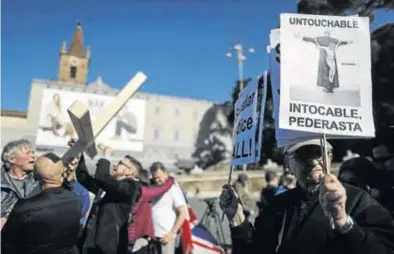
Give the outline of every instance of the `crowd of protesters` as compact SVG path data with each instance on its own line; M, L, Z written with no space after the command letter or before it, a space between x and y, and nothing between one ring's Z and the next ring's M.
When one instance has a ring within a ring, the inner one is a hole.
M93 175L90 174L85 162L84 155L80 154L66 166L56 153L46 153L36 158L30 142L22 139L10 142L3 147L2 156L1 201L2 253L38 254L77 253L87 254L156 253L175 253L175 239L187 217L187 207L185 198L177 181L171 177L163 164L159 162L153 163L149 171L144 169L139 161L127 155L112 166L106 156L98 160ZM90 204L89 192L95 195L93 202ZM75 142L69 142L70 147Z
M23 139L7 143L2 150L1 192L2 252L7 253L34 253L38 254L77 253L87 254L138 253L175 253L175 240L188 216L187 204L181 188L162 163L154 162L148 170L144 169L139 161L127 155L112 166L106 155L98 160L92 174L88 170L83 153L79 154L67 166L56 153L46 153L36 158L30 142ZM232 253L278 253L282 254L315 253L394 253L394 182L393 171L394 151L386 147L377 147L374 151L374 158L353 158L342 163L336 176L330 172L333 147L328 143L328 163L324 165L320 139L311 139L285 147L285 173L280 177L274 172L267 170L265 180L267 184L261 193L258 216L252 225L248 216L254 216L254 199L249 193L247 175L241 173L233 185L225 185L219 199L221 208L229 221L232 239ZM89 192L95 196L90 205Z

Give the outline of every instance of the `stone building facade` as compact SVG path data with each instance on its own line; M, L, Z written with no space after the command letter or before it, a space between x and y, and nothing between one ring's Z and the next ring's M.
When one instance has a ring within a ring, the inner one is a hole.
M161 161L170 167L174 167L174 163L179 159L191 159L195 154L198 144L206 143L203 138L212 139L212 134L209 130L217 127L219 121L221 126L226 126L222 110L214 110L214 117L209 117L209 122L205 122L207 112L212 113L212 109L218 107L213 102L138 92L132 99L144 101L143 128L143 134L141 138L143 149L118 149L114 146L114 160L126 153L136 157L146 166L155 161ZM40 127L40 118L44 107L45 91L49 89L55 90L60 94L70 92L81 94L90 95L116 96L119 91L104 83L100 76L95 82L87 83L87 76L90 60L90 48L84 48L82 26L78 24L69 49L64 41L61 47L59 61L58 80L51 80L33 79L27 112L18 112L10 110L2 109L1 114L1 146L9 141L23 137L28 139L35 144L37 152L53 151L61 155L68 147L54 144L38 144L38 131ZM231 149L231 136L223 138L227 148L227 155Z

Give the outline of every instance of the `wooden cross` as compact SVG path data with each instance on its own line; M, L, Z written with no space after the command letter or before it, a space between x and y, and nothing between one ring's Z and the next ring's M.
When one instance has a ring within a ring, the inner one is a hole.
M78 135L78 139L75 144L75 145L68 149L66 153L62 156L62 160L66 166L79 154L86 151L89 157L93 159L97 154L95 140L98 136L109 123L118 113L122 108L144 83L147 78L145 74L139 71L127 84L119 94L113 100L111 104L106 107L106 111L97 118L92 125L89 109L79 101L75 101L67 110L73 125Z

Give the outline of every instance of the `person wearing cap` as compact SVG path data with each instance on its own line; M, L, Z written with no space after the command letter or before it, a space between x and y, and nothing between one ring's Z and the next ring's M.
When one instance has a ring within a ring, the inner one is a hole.
M324 173L322 149L320 139L312 139L289 146L285 150L285 162L297 179L297 187L276 196L259 217L255 221L254 226L245 219L236 194L230 186L225 185L220 196L220 207L226 215L230 224L233 247L233 253L269 253L292 254L323 254L327 253L344 254L356 253L361 254L394 253L394 222L387 210L385 209L366 192L356 187L341 183L334 174ZM331 167L332 153L332 146L327 142L328 157L327 164L328 173Z
M76 246L80 224L82 201L76 193L63 187L62 185L63 163L59 157L53 153L49 153L39 157L35 162L34 169L39 178L40 185L42 190L38 195L25 199L21 199L16 203L3 228L1 236L3 253L11 254L22 253L45 253L58 254L63 253L74 254L78 254L78 250Z

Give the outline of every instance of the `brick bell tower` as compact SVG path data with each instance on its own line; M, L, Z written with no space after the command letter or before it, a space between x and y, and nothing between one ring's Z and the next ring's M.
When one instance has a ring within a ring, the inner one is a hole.
M66 41L63 41L60 52L59 66L58 75L58 81L66 83L70 85L81 86L81 85L86 86L87 82L87 77L91 54L89 46L84 50L83 36L83 32L81 23L78 23L70 46L67 51Z

